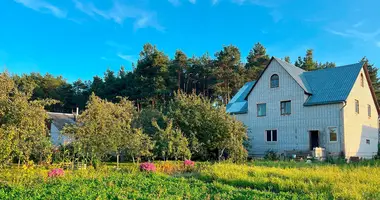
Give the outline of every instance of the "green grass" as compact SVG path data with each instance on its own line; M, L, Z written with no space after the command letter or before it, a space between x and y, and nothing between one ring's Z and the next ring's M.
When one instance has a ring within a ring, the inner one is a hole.
M244 164L218 163L217 164L199 163L192 172L185 172L180 162L162 162L156 163L158 172L154 173L147 173L139 172L137 165L129 164L121 164L121 169L117 171L111 163L96 170L92 169L72 171L67 171L64 177L52 179L47 177L48 168L26 168L22 169L12 168L0 170L0 199L380 199L380 162L373 161L357 164L333 165L324 163L318 164L313 164L286 162L255 161Z

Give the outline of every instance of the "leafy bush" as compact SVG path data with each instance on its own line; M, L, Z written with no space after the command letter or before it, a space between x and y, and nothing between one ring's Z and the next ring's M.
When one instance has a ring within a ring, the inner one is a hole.
M53 169L48 172L48 177L51 178L59 177L64 176L64 170L60 168L55 168L57 169Z
M151 172L155 172L156 170L156 168L154 164L149 162L145 162L145 163L140 164L140 170L142 171Z
M179 127L189 141L189 147L194 159L203 160L221 160L226 158L235 161L245 160L247 156L247 152L243 144L247 137L247 131L244 125L232 116L226 113L225 107L221 106L216 106L207 98L193 94L190 95L179 93L175 97L169 104L168 118L172 119L174 127Z
M272 150L268 150L265 154L264 159L274 161L279 160L279 156L278 156L277 152L276 152Z

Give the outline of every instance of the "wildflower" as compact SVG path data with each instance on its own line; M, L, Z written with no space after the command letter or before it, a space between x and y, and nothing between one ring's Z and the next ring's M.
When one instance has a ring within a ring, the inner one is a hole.
M185 160L184 163L185 166L188 167L194 167L195 163L194 161L189 160Z
M156 167L155 166L153 163L146 162L141 164L140 165L140 169L141 171L154 172L156 171Z
M57 169L53 169L48 172L48 177L52 178L55 177L60 177L64 175L64 170L60 168L55 168Z

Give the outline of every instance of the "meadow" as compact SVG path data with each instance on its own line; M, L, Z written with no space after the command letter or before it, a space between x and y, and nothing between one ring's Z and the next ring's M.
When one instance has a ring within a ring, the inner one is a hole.
M292 162L253 161L242 164L222 163L196 163L194 167L189 168L184 166L182 162L155 162L156 172L141 172L138 165L130 163L122 164L118 170L113 164L104 164L97 169L90 168L83 170L65 170L63 176L54 178L48 177L48 173L51 169L60 166L51 166L41 167L33 166L18 168L14 166L0 170L0 199L380 199L380 161L370 161L352 164L340 164Z

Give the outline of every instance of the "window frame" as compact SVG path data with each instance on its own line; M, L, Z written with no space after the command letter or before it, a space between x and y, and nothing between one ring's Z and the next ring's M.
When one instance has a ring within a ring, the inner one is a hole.
M328 139L329 143L337 143L339 139L338 136L339 138L338 133L339 131L337 126L329 126L328 128L327 126L328 134ZM336 140L334 141L331 140L331 129L335 129L336 130L335 135L336 133Z
M289 100L283 100L285 101L280 101L280 112L281 116L287 116L292 114L292 107L291 102L293 101ZM289 103L290 105L290 113L285 113L286 109L286 103ZM282 112L283 110L283 106L282 108L283 103L285 103L284 106L284 113Z
M368 117L371 118L372 116L372 110L371 105L368 104L367 107Z
M355 99L355 113L358 114L360 113L360 104L359 100Z
M360 75L360 83L361 87L364 87L364 77L362 72Z
M367 145L371 145L371 140L370 139L366 139L366 143Z
M277 74L272 74L270 78L270 88L278 88L280 87L279 80L279 75ZM273 77L277 77L277 85L278 86L274 87L272 83Z
M276 129L272 129L270 130L265 130L264 133L264 141L267 143L277 143L278 141L278 130ZM276 141L273 141L273 134L274 130L276 133ZM272 140L268 141L267 132L270 131L270 135L271 139Z
M267 112L267 108L266 103L257 103L257 108L256 106L257 112L257 117L265 117ZM263 115L259 115L259 106L261 105L265 105L265 114Z

